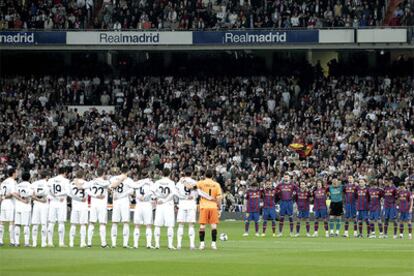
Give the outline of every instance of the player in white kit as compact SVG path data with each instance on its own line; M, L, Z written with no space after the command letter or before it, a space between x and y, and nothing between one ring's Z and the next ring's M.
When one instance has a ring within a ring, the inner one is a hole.
M4 241L3 240L5 225L5 223L8 223L10 246L14 246L15 243L14 238L15 234L14 233L14 222L15 204L16 188L17 184L16 180L17 176L17 170L14 168L9 168L7 172L8 178L3 181L0 186L0 194L2 199L0 209L0 246L2 246Z
M92 246L92 241L94 232L95 224L99 222L100 226L99 228L101 243L101 248L107 248L106 235L107 213L108 192L108 188L111 188L111 183L105 179L105 170L102 168L98 168L96 172L97 178L89 182L88 189L88 193L91 197L90 218L89 217L88 237L87 246L90 247ZM123 181L127 177L125 176L120 178L113 183L113 187L116 187L118 183Z
M65 229L65 223L67 219L67 197L70 191L70 181L66 177L67 173L67 169L64 167L59 167L58 172L59 175L48 180L49 192L49 199L50 201L49 206L48 219L49 223L48 228L48 247L54 247L53 240L55 223L58 223L59 247L65 247L64 241Z
M168 245L169 249L173 250L176 248L173 246L174 228L175 222L174 203L173 198L176 194L176 190L175 183L169 177L171 171L167 168L163 168L163 175L164 177L154 183L153 188L153 193L154 193L157 205L155 215L154 225L155 247L157 250L160 246L160 227L164 226L167 227Z
M17 188L17 194L20 196L16 198L15 207L15 246L19 247L20 243L20 234L21 226L23 226L24 236L24 246L29 248L30 233L30 229L29 224L30 226L31 208L32 210L31 203L31 196L33 192L31 188L31 184L28 182L31 176L29 172L22 172L22 182L17 185L16 190Z
M125 177L128 171L128 167L122 167L122 175L115 176L110 179L111 184L116 185L112 187L113 199L112 226L111 231L111 235L112 247L116 247L117 234L118 230L118 223L123 222L123 248L129 248L128 243L130 231L129 227L130 215L130 194L132 190L130 186L134 184L134 181L130 177ZM122 178L126 178L122 181L118 181Z
M195 232L194 225L196 221L196 209L197 211L196 200L198 195L196 190L188 187L195 187L197 181L191 178L192 173L190 169L185 170L185 177L180 179L176 186L178 194L179 200L177 219L178 224L177 237L177 249L181 249L182 244L182 240L184 232L184 223L188 223L189 226L188 233L190 241L190 249L195 249Z
M70 183L71 187L70 193L69 195L72 199L72 207L70 221L71 224L69 236L69 246L72 247L74 246L74 240L76 233L76 225L80 225L80 248L86 247L86 227L88 223L88 197L86 193L85 189L88 188L88 183L83 179L84 175L83 169L76 172L76 178Z
M48 176L46 171L42 171L40 174L40 179L32 183L32 187L33 193L32 198L33 202L32 219L32 246L37 248L38 230L40 224L41 226L41 246L46 248L47 244L47 232L48 208L49 206L47 197L49 193Z
M141 180L137 181L133 187L135 190L136 203L134 213L134 222L135 226L134 231L134 248L138 248L139 244L140 232L140 226L145 224L146 228L146 247L149 249L153 248L152 245L152 235L153 213L153 195L152 186L154 185L153 181L149 178L147 178L148 174L148 171L144 170L141 173Z

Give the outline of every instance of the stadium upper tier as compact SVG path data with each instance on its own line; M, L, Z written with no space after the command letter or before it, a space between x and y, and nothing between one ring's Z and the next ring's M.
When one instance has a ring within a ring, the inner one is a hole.
M268 1L248 0L210 1L206 0L188 1L169 0L161 1L148 0L132 1L115 1L73 0L35 1L1 0L0 5L0 29L94 29L117 30L125 29L144 30L148 29L159 30L191 30L238 29L271 28L284 28L363 27L388 25L401 26L414 26L414 8L410 0L400 1L389 1L390 4L386 7L383 0L368 1L352 0L274 0Z

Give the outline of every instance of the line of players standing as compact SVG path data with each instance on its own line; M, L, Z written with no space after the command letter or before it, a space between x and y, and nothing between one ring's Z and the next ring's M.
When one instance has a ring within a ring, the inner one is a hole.
M391 179L386 179L384 187L379 187L378 183L374 181L368 185L365 177L360 177L356 183L352 175L348 177L348 181L344 186L338 179L334 179L330 185L325 185L321 179L307 182L300 182L299 186L290 180L290 175L285 175L280 183L275 188L271 180L266 181L263 188L259 190L258 183L252 183L245 194L245 231L244 236L248 236L250 221L255 222L255 234L259 236L259 226L260 212L262 208L263 228L262 236L266 235L267 222L272 221L273 236L276 236L276 203L279 199L280 210L279 219L279 237L283 236L283 228L286 216L289 221L290 235L296 237L300 236L301 221L306 223L306 236L310 237L310 204L313 199L314 223L314 230L313 237L318 237L319 223L323 221L326 237L339 236L343 214L345 220L343 237L349 237L349 225L353 222L354 230L354 237L363 237L363 222L367 228L367 237L376 238L375 226L378 225L379 233L379 238L388 238L388 228L391 221L394 226L394 238L398 238L397 232L399 220L400 238L403 238L404 224L408 224L408 238L412 240L412 220L413 198L408 181L398 189L394 186ZM297 206L296 227L296 233L294 233L294 202ZM330 198L329 216L327 202Z
M67 168L61 167L56 177L49 178L45 171L41 172L40 179L29 184L30 176L29 172L22 172L20 184L16 182L17 172L14 168L9 169L8 178L1 183L0 234L0 245L3 245L3 238L5 230L5 224L9 223L10 246L19 246L21 226L24 233L24 245L28 247L30 242L30 225L32 225L32 246L37 247L39 226L41 226L41 247L54 247L53 241L55 224L58 224L59 247L66 247L64 240L65 236L65 223L67 219L67 198L70 197L72 201L70 220L69 246L73 248L76 232L76 226L80 224L80 247L92 247L95 226L99 226L99 233L102 247L107 248L106 234L108 193L112 193L113 205L111 235L112 247L116 247L118 224L123 223L123 247L129 248L130 196L135 195L136 202L133 220L135 226L133 234L133 247L138 249L141 232L140 226L145 226L146 247L156 249L160 247L160 227L167 227L168 243L168 249L176 249L173 245L175 218L174 199L179 199L177 218L178 223L177 238L177 248L181 249L184 232L184 223L188 223L188 234L190 242L190 249L194 249L195 245L196 199L200 196L200 249L205 249L204 240L205 224L210 224L212 228L212 249L217 249L216 245L219 201L221 201L221 190L218 183L211 180L212 173L207 170L206 179L198 182L191 178L192 170L186 170L185 175L177 184L169 178L170 170L164 169L162 178L154 182L149 178L147 171L141 171L141 180L135 182L127 176L128 168L121 168L122 173L112 177L106 176L105 170L101 168L96 169L96 178L90 181L84 181L84 172L80 170L76 171L76 177L71 181L67 178ZM202 212L216 213L216 221L206 217ZM152 242L153 234L155 239L155 247ZM155 209L155 217L153 221L153 209ZM90 207L87 201L90 196ZM209 203L214 210L209 209Z

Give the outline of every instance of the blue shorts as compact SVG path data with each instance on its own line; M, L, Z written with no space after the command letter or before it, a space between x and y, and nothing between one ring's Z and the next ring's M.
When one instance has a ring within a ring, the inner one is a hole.
M394 207L390 207L392 208L384 208L383 215L384 220L395 220L397 217L397 209Z
M245 221L251 221L258 222L260 217L260 213L258 212L250 212L245 214Z
M408 212L400 212L400 221L410 221L412 220L411 216L412 214Z
M345 218L347 219L351 219L356 217L356 208L355 204L346 204L345 207Z
M309 218L310 214L309 210L301 210L303 211L298 211L298 216L296 216L300 219L305 219Z
M323 209L315 211L314 210L315 217L316 219L320 218L323 219L327 218L328 215L327 210L328 209Z
M289 200L291 201L280 201L280 216L293 216L293 201Z
M369 214L369 220L373 221L377 221L381 219L381 211L379 210L375 210L377 211L370 211Z
M368 215L368 211L366 210L359 210L361 211L357 211L357 219L360 220L367 220L369 216Z
M263 211L263 220L276 220L276 212L275 208L264 208Z

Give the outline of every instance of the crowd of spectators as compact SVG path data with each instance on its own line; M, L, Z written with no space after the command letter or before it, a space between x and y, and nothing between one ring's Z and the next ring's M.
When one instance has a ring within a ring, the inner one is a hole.
M199 0L195 1L181 0L167 0L163 1L151 0L130 1L120 0L98 2L91 0L62 0L47 1L29 0L25 1L15 0L0 0L0 29L107 29L112 30L131 29L140 30L145 29L194 30L221 29L288 28L352 27L353 28L382 25L386 8L383 0L368 1L356 0L266 0L262 1L254 0ZM410 0L405 0L395 12L399 19L398 24L405 25L413 25L413 7Z
M414 26L414 6L413 1L409 0L403 0L398 6L395 10L393 14L393 18L391 22L390 21L390 25L397 26Z
M392 176L396 184L408 178L414 179L414 81L413 77L364 76L317 78L305 89L297 77L267 76L237 77L134 77L124 78L96 77L72 78L68 76L18 77L1 79L0 110L0 161L3 167L11 165L30 170L33 176L41 169L55 170L59 166L83 167L92 173L95 167L109 168L129 165L133 177L138 178L140 169L149 168L155 178L164 167L172 168L173 179L178 180L180 172L189 166L194 168L195 177L208 167L214 168L217 179L224 189L228 210L233 210L241 202L246 185L254 181L261 183L265 179L277 179L287 172L296 180L300 178L338 176L341 180L352 174L368 176L369 180ZM66 104L111 104L116 106L114 114L92 111L81 115L66 108ZM312 144L314 149L309 157L301 158L287 146L293 142Z

